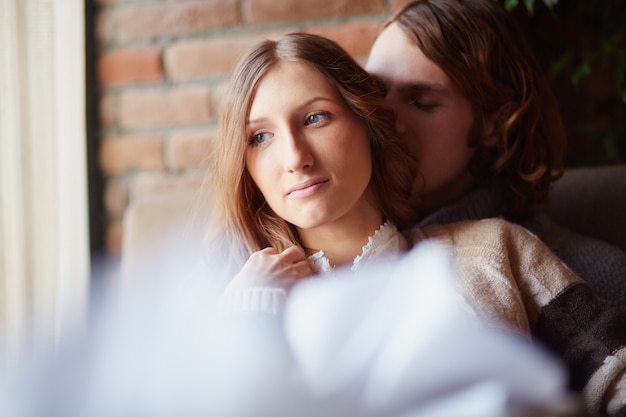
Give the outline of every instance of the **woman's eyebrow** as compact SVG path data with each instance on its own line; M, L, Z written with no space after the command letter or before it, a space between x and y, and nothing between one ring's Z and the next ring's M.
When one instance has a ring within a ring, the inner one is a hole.
M319 101L325 101L330 102L334 104L339 104L337 101L331 98L323 96L316 96L304 102L295 108L299 110L310 105L315 103ZM264 117L260 117L262 118L258 118L246 121L246 125L248 125L264 121L268 118Z
M262 122L266 120L268 118L262 117L260 118L253 119L251 120L247 120L246 122L246 126L253 124Z
M318 96L306 101L297 107L300 109L310 105L319 101L326 101L337 104L337 101L331 98L323 96Z

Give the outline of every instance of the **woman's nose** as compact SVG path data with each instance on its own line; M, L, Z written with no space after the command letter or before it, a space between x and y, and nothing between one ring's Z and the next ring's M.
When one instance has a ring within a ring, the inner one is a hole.
M312 166L314 162L314 158L310 148L307 143L306 138L293 132L289 132L284 135L282 142L282 154L283 156L285 169L290 172L297 172L308 168Z

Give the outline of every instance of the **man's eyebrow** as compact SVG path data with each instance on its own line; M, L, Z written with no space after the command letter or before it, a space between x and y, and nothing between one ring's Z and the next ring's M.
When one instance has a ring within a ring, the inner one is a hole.
M401 92L422 92L426 91L443 92L447 89L443 84L439 83L424 82L417 81L413 82L400 83L395 88ZM370 73L370 74L377 82L383 86L387 87L390 84L386 80L374 74Z
M415 82L417 83L412 83L400 84L397 90L405 92L405 91L412 92L426 92L430 91L435 92L443 92L446 90L445 86L439 83Z

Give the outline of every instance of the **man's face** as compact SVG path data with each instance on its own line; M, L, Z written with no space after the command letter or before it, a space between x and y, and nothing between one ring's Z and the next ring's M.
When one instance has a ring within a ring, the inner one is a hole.
M454 200L469 190L474 185L474 179L469 170L469 164L476 150L468 145L470 132L473 126L474 118L470 103L453 84L443 70L425 56L417 45L411 41L399 26L394 23L389 26L380 34L372 47L366 67L369 72L386 86L387 92L386 99L396 112L396 128L399 136L417 160L424 184L419 204L429 211Z

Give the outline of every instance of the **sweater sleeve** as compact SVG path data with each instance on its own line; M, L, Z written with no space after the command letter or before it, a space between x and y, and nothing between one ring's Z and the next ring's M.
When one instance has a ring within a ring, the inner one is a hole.
M606 405L610 415L625 415L619 413L626 413L626 313L595 296L587 284L578 284L565 290L543 308L534 330L536 337L563 358L569 369L571 388L582 393L592 415L598 415Z
M539 309L530 322L533 336L562 358L570 372L570 385L573 390L581 392L591 415L604 415L608 412L607 403L612 405L611 415L624 415L626 408L623 404L624 392L614 387L624 387L626 364L626 311L598 297L589 285L575 274L537 238L523 228L506 223L503 227L510 229L506 234L511 260L520 259L519 265L512 267L519 287L524 294L525 304ZM552 292L544 290L557 283ZM555 295L553 291L562 287Z
M222 314L229 313L262 313L277 314L283 310L286 298L286 292L283 288L261 287L251 287L249 288L231 290L227 288L220 296L218 302L218 312Z
M536 237L525 229L502 220L490 219L477 222L468 222L449 225L436 230L437 235L446 235L456 256L462 288L477 313L486 319L499 319L517 333L526 334L530 331L533 337L558 355L570 370L571 389L581 392L592 415L598 415L607 409L607 404L620 404L619 397L624 395L617 387L623 387L626 367L626 313L597 298L589 286L577 276ZM619 415L625 411L622 404L620 412L613 409L612 415Z

